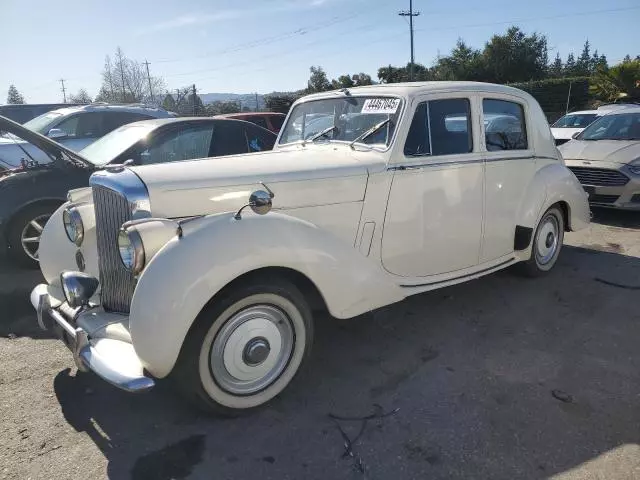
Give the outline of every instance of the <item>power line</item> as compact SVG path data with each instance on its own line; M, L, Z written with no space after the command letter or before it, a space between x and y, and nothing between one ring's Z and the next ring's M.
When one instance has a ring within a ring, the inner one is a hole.
M409 81L413 81L414 50L414 37L413 18L419 16L421 12L414 12L412 5L412 0L409 0L409 10L401 11L397 14L402 17L409 17L410 37L410 62L409 77Z
M65 80L63 79L58 80L61 82L61 90L63 94L63 97L64 103L67 103L66 98L66 91L64 83Z

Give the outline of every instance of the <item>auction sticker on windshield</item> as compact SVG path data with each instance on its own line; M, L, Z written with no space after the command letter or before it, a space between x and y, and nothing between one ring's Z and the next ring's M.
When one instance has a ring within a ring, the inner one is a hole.
M394 114L397 110L400 104L400 98L371 98L365 100L362 108L361 113L366 114Z

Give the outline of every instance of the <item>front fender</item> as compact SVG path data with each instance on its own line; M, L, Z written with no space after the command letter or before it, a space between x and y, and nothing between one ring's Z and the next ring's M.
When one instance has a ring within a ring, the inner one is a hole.
M245 214L242 220L235 220L232 214L222 214L188 222L183 225L183 236L173 238L156 254L140 276L132 300L130 312L130 330L135 349L147 369L156 377L164 377L172 370L185 337L195 318L210 299L225 286L243 274L265 267L286 267L302 273L314 283L323 297L330 313L337 318L348 318L402 300L404 296L400 289L377 263L363 256L355 249L330 233L308 222L280 213L271 213L265 216Z
M565 202L568 207L568 228L574 232L587 227L590 221L590 212L586 193L576 178L567 167L557 162L552 162L539 169L529 184L518 210L515 224L535 229L541 216L550 206L560 202Z

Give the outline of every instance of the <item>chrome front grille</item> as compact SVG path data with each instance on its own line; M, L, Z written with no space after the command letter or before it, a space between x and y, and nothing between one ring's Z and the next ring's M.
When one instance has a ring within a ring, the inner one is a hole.
M585 167L577 167L571 166L570 169L575 175L577 177L581 184L591 186L624 186L629 182L629 178L622 173L616 170L605 169Z
M129 203L125 197L118 192L106 187L94 184L92 188L95 213L98 259L100 273L101 295L102 306L107 310L117 312L128 313L135 286L135 280L133 275L125 269L121 261L117 245L117 238L119 230L125 222L131 220L132 215Z

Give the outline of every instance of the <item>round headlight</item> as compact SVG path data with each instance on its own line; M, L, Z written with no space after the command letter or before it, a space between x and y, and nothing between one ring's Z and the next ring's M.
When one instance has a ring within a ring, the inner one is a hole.
M144 266L145 260L145 256L141 238L137 231L135 229L123 230L125 229L119 231L117 242L121 260L125 268L134 274L138 274Z
M81 216L78 210L74 207L67 207L63 213L63 222L66 234L70 241L74 243L78 246L81 246L84 236L84 228Z

